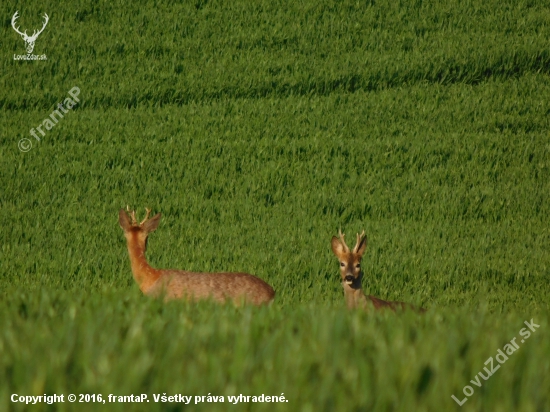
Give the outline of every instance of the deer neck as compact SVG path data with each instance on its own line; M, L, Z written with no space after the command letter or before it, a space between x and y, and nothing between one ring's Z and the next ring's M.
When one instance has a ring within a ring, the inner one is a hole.
M149 265L145 257L145 245L141 245L134 233L127 240L127 245L131 263L131 267L134 278L143 293L146 293L149 289L158 279L161 275L161 271L153 268Z
M362 289L361 281L362 279L362 273L351 285L346 283L347 282L342 282L345 297L347 306L349 309L362 308L366 307L367 303L367 299Z

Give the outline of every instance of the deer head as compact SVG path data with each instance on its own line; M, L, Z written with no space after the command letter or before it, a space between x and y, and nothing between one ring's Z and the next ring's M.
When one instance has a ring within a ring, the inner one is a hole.
M45 12L44 17L44 23L42 28L38 31L34 30L33 34L30 36L27 35L26 32L22 32L17 28L15 24L16 20L19 16L18 15L18 11L16 11L12 18L11 24L14 30L22 37L26 44L27 53L30 54L32 53L34 48L35 42L37 38L45 28L49 20L48 16Z
M351 250L349 248L346 244L344 238L345 235L339 229L339 238L333 235L331 243L333 253L335 254L339 261L342 280L344 287L347 286L353 289L361 289L361 279L362 275L361 266L361 259L367 245L367 239L363 230L361 235L357 234L357 239L355 247Z
M119 224L122 229L127 240L137 241L138 245L145 251L148 234L156 230L160 222L161 214L159 213L149 220L150 210L146 208L146 216L138 225L135 214L135 211L130 211L127 205L127 213L124 209L120 209L119 214Z

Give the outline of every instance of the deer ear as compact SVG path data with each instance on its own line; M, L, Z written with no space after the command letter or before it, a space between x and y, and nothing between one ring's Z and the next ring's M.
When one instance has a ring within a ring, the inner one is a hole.
M120 209L119 212L119 224L121 228L125 231L129 231L132 226L130 220L129 216L127 214L124 209Z
M158 213L157 215L143 223L143 229L146 233L150 233L156 230L160 222L161 217L161 213Z
M340 241L336 236L333 236L331 241L331 245L333 253L337 256L341 255L341 254L345 253L345 251L344 247Z
M358 245L357 246L357 251L356 253L362 256L366 249L367 243L367 236L363 236Z

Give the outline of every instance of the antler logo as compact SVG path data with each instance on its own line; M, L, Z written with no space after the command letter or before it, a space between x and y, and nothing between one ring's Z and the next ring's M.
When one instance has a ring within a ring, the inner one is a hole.
M32 53L34 48L36 39L42 32L45 28L49 20L49 17L45 12L44 17L44 23L42 28L38 31L34 30L32 36L28 36L26 32L22 32L17 28L15 24L18 17L18 11L16 11L12 18L11 24L14 30L22 37L26 44L27 53L30 54Z

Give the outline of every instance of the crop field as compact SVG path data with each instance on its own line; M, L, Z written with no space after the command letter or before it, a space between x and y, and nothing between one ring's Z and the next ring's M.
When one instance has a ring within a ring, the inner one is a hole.
M0 4L0 359L0 411L433 411L550 411L550 5L543 0L399 1L162 1L118 2L83 0L72 2L7 0ZM159 229L149 237L147 259L153 267L215 272L247 272L261 277L277 291L273 304L262 307L182 301L164 302L143 296L132 276L125 238L118 224L118 210L130 204L142 219L146 207L163 214ZM387 300L403 301L428 309L426 313L347 310L331 239L341 227L350 242L364 229L369 239L363 262L365 292ZM29 35L50 19L35 41L33 54L48 56L43 60L24 60L26 43L12 28L12 16L18 11L16 26ZM63 395L63 402L26 404L25 397ZM61 103L65 110L55 123L47 121Z

